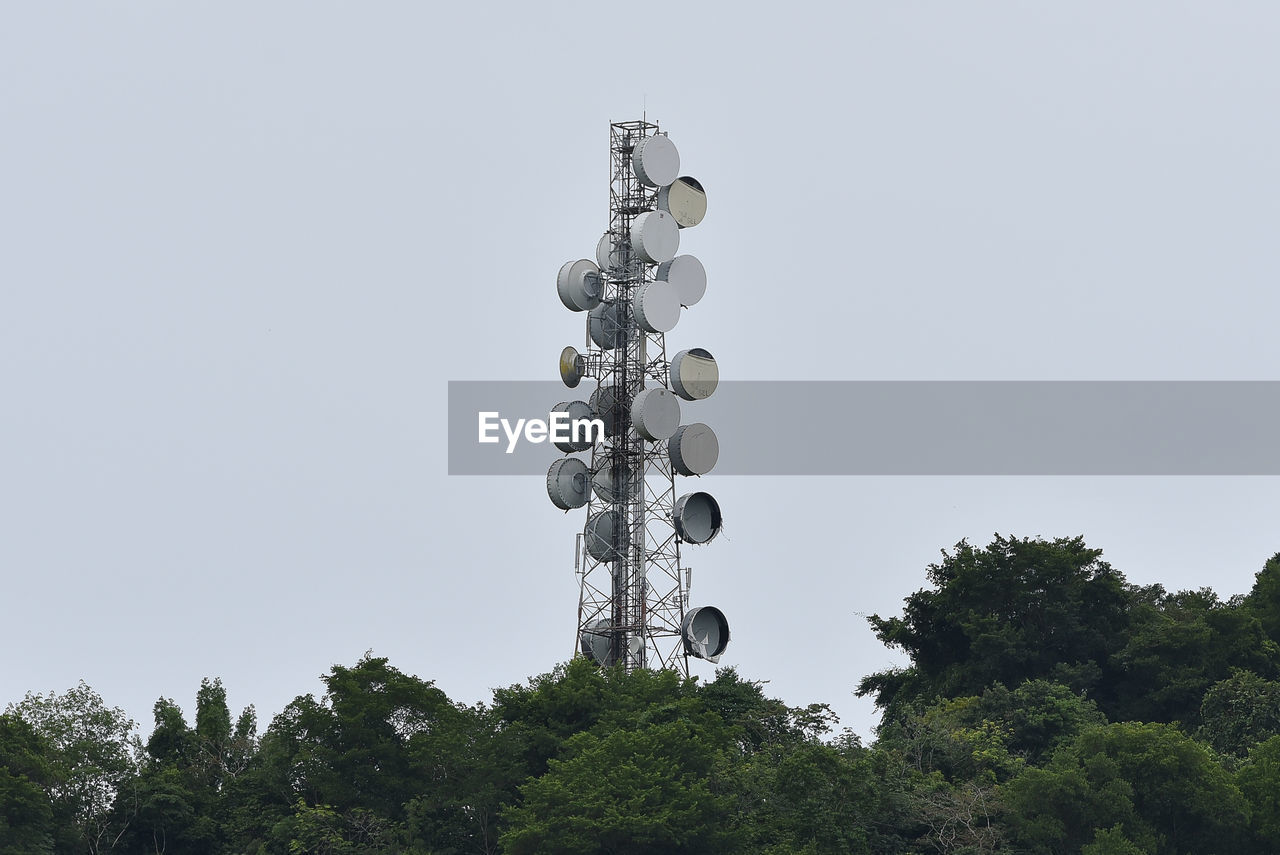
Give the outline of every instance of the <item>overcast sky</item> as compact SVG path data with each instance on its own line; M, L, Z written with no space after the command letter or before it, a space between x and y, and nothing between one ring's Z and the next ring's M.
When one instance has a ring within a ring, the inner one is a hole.
M851 4L523 4L309 3L7 3L0 19L0 703L86 681L150 730L153 701L172 696L191 714L201 677L221 676L234 707L255 703L264 725L334 663L353 664L368 648L468 703L548 669L572 654L577 600L572 544L583 515L556 512L539 477L451 477L446 474L445 399L447 380L555 379L559 349L582 341L582 316L564 311L552 283L564 260L590 256L608 217L608 121L658 120L709 194L708 218L681 243L707 266L708 294L668 337L669 346L711 349L726 380L1279 379L1280 69L1280 11L1273 3ZM861 676L899 660L877 643L860 615L896 613L942 549L965 537L1082 535L1132 581L1241 593L1280 544L1280 478L714 477L701 480L724 507L726 536L692 553L694 602L720 605L734 632L724 663L791 703L830 702L849 727L868 735L875 711L851 692Z

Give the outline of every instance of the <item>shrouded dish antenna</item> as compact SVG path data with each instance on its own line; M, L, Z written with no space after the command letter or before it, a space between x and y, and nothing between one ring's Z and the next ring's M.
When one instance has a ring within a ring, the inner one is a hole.
M562 350L559 362L559 369L562 380L567 387L574 388L578 385L585 374L585 360L574 347L568 346Z
M682 623L682 634L686 652L690 655L716 663L725 650L730 639L728 622L721 610L712 606L704 606L691 609L687 611Z
M602 666L611 666L616 661L612 651L612 623L610 619L604 618L589 623L580 635L580 648L583 654L596 663Z
M683 541L693 544L701 544L709 542L720 532L722 524L721 510L716 500L707 492L696 492L682 496L676 502L673 509L674 526Z
M623 328L624 314L624 309L621 304L611 303L602 303L590 311L588 318L588 329L591 340L604 350L612 350L616 348Z
M553 462L547 473L547 488L550 499L560 509L569 510L581 507L587 503L590 493L590 479L587 466L581 459L571 457L557 460Z
M668 282L674 288L680 305L688 307L697 304L705 294L707 283L706 273L702 263L693 255L682 255L660 265L656 272L656 279Z
M610 561L619 557L619 544L620 528L618 515L609 509L595 514L588 519L584 533L584 542L588 553L598 561Z
M675 181L679 175L680 161L678 150L667 136L656 134L641 140L635 147L631 156L631 164L636 177L644 184L651 187L664 187Z
M605 384L597 387L590 397L590 409L594 412L595 416L603 421L606 437L612 437L625 434L629 409L626 405L625 394L619 395L617 386L610 384Z
M657 202L659 208L672 214L680 228L686 228L696 226L704 219L707 208L707 198L703 186L694 178L687 176L681 176L668 186L663 187L658 191Z
M678 352L671 362L669 372L671 387L679 397L691 401L704 399L710 397L718 386L718 366L712 355L707 350L700 348L693 348Z
M557 277L557 292L563 304L572 311L585 311L596 307L600 302L603 286L600 270L595 263L588 259L581 259L576 261L566 262L561 268Z
M642 390L635 398L630 409L632 425L641 436L650 441L658 441L667 439L673 435L679 426L680 416L679 400L668 389L661 387Z
M717 462L719 450L718 439L713 431L708 425L701 423L680 426L668 441L668 454L673 467L679 474L687 476L698 476L710 472Z
M554 446L566 454L585 451L591 448L596 438L586 425L580 425L576 442L573 438L573 422L589 421L597 417L589 403L580 401L560 402L552 409L552 413L563 412L568 413L570 441L556 441Z
M649 333L665 333L674 328L680 317L681 305L676 289L665 281L653 281L641 285L633 299L633 309L636 320L640 327Z
M610 232L605 232L597 245L595 256L600 270L613 270L625 267L625 252L617 244L615 236Z
M641 494L642 480L633 477L625 464L614 464L601 468L592 478L592 485L597 496L603 501L610 504L638 499Z
M679 229L672 215L664 211L650 211L641 214L633 220L630 229L630 237L633 250L647 263L662 263L674 259L679 247Z

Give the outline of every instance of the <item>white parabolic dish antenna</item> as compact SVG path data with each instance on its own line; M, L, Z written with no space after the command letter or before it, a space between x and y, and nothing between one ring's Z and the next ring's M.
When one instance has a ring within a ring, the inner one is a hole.
M557 292L563 304L572 311L585 311L596 307L600 302L603 286L599 269L596 264L588 259L583 259L564 263L557 276Z
M669 457L673 466L679 474L687 476L699 476L710 472L717 462L719 450L718 439L713 431L708 425L701 423L680 426L668 441Z
M691 609L686 612L682 625L682 631L686 652L693 656L715 662L721 657L729 641L729 629L727 620L724 615L717 607L705 606Z
M589 421L596 417L591 406L587 402L580 401L560 402L552 409L552 413L564 412L568 414L570 439L566 441L558 441L554 443L559 450L566 454L585 451L592 447L595 436L583 425L579 430L577 442L573 440L573 423L584 420Z
M667 439L673 435L679 426L680 416L679 400L667 389L662 387L655 387L641 391L636 396L631 407L631 424L641 436L651 441L658 441Z
M610 561L617 557L616 542L620 528L617 524L617 516L612 510L605 510L595 514L588 519L584 534L584 540L587 551L592 557L599 561Z
M626 463L603 466L592 478L592 485L597 496L603 501L611 504L616 502L631 501L640 497L642 481L632 477Z
M694 178L687 176L681 176L668 186L663 187L658 191L657 202L659 208L672 214L680 228L686 228L696 226L704 219L707 208L707 198L703 186Z
M606 231L597 244L595 258L601 270L613 270L625 266L625 255L616 245L613 234Z
M628 414L624 407L619 406L617 387L612 384L605 384L597 387L590 397L590 408L597 418L601 419L604 423L606 436L612 437L625 433Z
M679 175L680 159L677 148L666 135L657 134L643 138L636 146L631 157L632 170L642 183L650 187L664 187L674 182Z
M694 348L678 352L671 362L669 372L672 389L681 398L691 401L704 399L710 397L718 386L718 366L710 352L701 348Z
M721 511L717 502L709 493L697 492L680 497L674 505L673 514L676 529L683 540L692 544L701 544L709 542L719 533L722 523Z
M672 285L677 295L680 305L688 307L697 304L705 294L707 283L705 268L694 255L682 255L658 266L655 279L666 281Z
M577 458L569 457L554 461L547 472L547 488L550 499L559 509L566 510L578 508L586 504L589 498L590 484L589 472L585 463Z
M641 214L633 220L630 229L630 235L633 250L646 262L659 264L672 260L679 249L679 229L672 215L664 211L649 211Z
M658 280L640 285L633 299L633 310L637 321L641 328L650 333L665 333L674 328L680 319L681 305L676 289L666 282Z
M590 311L588 318L588 329L591 340L599 347L605 350L612 350L617 346L619 337L622 330L622 307L615 303L602 303Z
M580 637L580 648L583 653L599 665L608 666L614 664L611 652L611 635L612 622L607 618L594 621L586 626Z

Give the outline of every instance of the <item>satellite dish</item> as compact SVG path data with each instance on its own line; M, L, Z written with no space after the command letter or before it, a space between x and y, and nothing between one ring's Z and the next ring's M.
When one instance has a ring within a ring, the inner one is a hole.
M659 190L657 197L658 208L672 214L680 228L695 227L704 219L707 208L707 200L704 188L696 179L688 176L681 176L668 186Z
M637 656L645 649L645 642L642 636L634 635L627 640L627 646L629 654L633 657Z
M673 509L674 524L677 532L684 541L693 544L702 544L711 541L720 531L722 524L722 517L719 505L709 493L697 492L683 496L677 500Z
M600 418L604 424L606 437L612 437L626 434L628 408L618 398L625 398L625 392L620 396L615 384L599 385L590 397L590 407L596 418Z
M634 478L626 464L615 464L599 469L592 478L592 486L596 494L603 502L611 504L632 501L640 497L643 479Z
M585 373L585 360L574 347L568 346L562 350L559 363L559 369L562 380L568 388L574 388L579 384Z
M653 281L641 285L633 298L633 310L637 321L641 328L650 333L665 333L674 328L680 317L681 305L676 289L667 282L661 281Z
M570 427L570 435L572 438L572 425L574 421L590 420L596 418L592 407L587 402L579 401L561 402L554 407L551 412L568 412ZM566 454L584 451L590 449L594 443L593 431L581 430L577 443L571 440L554 443L555 447Z
M583 311L592 309L600 303L603 287L603 282L599 269L595 263L587 259L581 259L576 261L566 262L561 268L557 277L557 292L563 304L572 311Z
M728 622L721 610L710 605L691 609L685 613L681 628L686 654L712 662L717 662L725 650L730 638Z
M587 522L584 533L584 541L588 554L598 561L611 561L620 557L618 542L622 527L618 523L618 516L613 510L605 510L592 515Z
M586 504L590 496L590 480L586 464L578 458L570 457L560 459L553 462L547 473L547 490L552 503L562 510L569 510L581 507Z
M612 621L606 617L587 624L586 628L580 633L580 648L583 654L599 665L607 667L615 663L612 653Z
M675 181L679 173L680 160L677 148L665 135L656 134L641 140L634 148L631 158L632 168L637 178L644 184L650 187L663 187Z
M613 234L606 231L598 243L595 254L596 261L601 270L613 270L625 267L625 251L618 246Z
M666 440L673 435L679 426L680 416L680 408L679 401L671 391L663 387L654 387L640 392L635 398L630 409L632 425L641 436L652 441Z
M691 401L708 398L718 386L718 366L711 354L704 349L694 348L678 352L671 362L669 370L670 385L675 393L681 398Z
M624 318L624 311L621 304L613 303L602 303L590 311L588 318L588 330L591 340L598 346L605 350L611 350L617 347L623 326Z
M657 279L669 282L675 289L680 305L688 307L697 304L705 294L707 283L706 273L702 263L693 255L682 255L660 265L655 274Z
M679 228L673 216L665 211L648 211L637 216L631 223L630 234L632 249L645 261L651 263L663 263L674 258L679 246Z
M718 440L713 430L703 422L680 426L668 441L668 454L673 467L679 474L687 476L699 476L710 472L717 462L719 450Z

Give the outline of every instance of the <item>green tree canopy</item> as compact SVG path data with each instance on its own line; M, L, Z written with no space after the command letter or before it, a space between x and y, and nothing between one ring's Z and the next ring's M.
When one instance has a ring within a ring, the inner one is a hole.
M1130 599L1122 575L1100 559L1101 550L1088 548L1081 537L1047 540L996 536L989 546L980 550L963 541L927 570L932 587L908 596L902 617L870 616L869 621L881 641L910 655L910 667L874 673L859 683L858 695L874 695L878 705L890 712L919 700L978 695L994 683L1014 687L1027 680L1047 679L1067 685L1074 691L1093 691L1100 685L1108 658L1122 644L1129 621Z
M47 758L48 746L31 725L17 715L7 713L0 716L0 855L45 855L54 851L54 809L48 794L54 784L53 773Z
M112 848L137 813L136 793L132 789L136 781L142 747L135 732L136 724L119 708L108 708L99 694L83 682L62 694L27 694L21 702L9 706L8 712L28 722L48 746L49 780L48 791L60 828L77 835L81 846L94 854Z
M506 811L506 830L501 839L504 851L516 855L581 855L613 853L669 855L724 852L735 850L729 799L713 790L709 778L717 754L714 736L707 733L707 722L678 714L666 721L650 721L632 729L581 732L568 740L564 759L551 759L547 772L522 786L523 803Z
M1250 807L1233 781L1205 748L1171 725L1122 722L1088 730L1058 751L1046 767L1028 769L1006 787L1005 797L1015 841L1032 853L1074 853L1091 844L1102 848L1097 832L1120 827L1127 841L1155 855L1236 851L1249 820ZM1105 842L1114 849L1121 842L1116 839Z
M1245 601L1245 606L1259 621L1264 631L1272 641L1280 645L1280 551L1270 558L1256 576L1254 586Z
M1223 603L1212 590L1182 591L1168 595L1160 585L1134 590L1132 621L1122 647L1112 658L1113 685L1108 688L1109 716L1117 720L1180 722L1191 728L1199 724L1202 699L1210 686L1229 677L1233 669L1243 669L1267 676L1274 676L1280 657L1275 643L1266 636L1258 619L1235 602Z
M1280 852L1280 736L1274 736L1257 746L1250 752L1247 762L1238 770L1236 778L1237 784L1252 808L1252 828L1260 845L1259 851Z
M1265 679L1249 671L1237 670L1229 678L1214 685L1205 693L1201 708L1201 726L1197 735L1218 752L1243 758L1258 744L1280 733L1280 682Z

